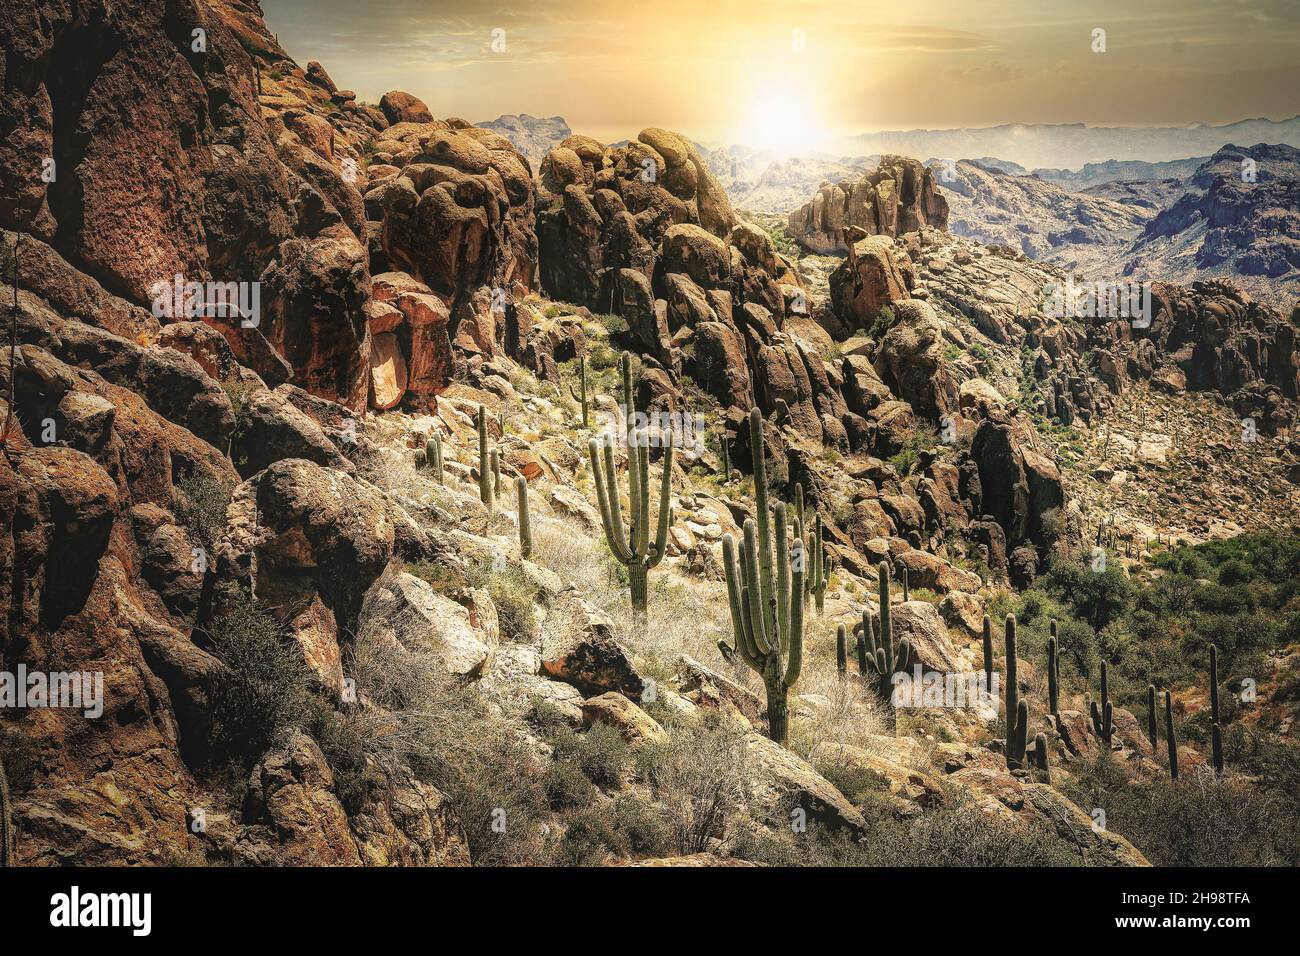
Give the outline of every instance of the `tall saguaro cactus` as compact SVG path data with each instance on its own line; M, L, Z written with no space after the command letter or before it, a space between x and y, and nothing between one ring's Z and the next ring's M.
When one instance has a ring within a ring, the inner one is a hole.
M1051 620L1050 625L1051 632L1047 644L1047 666L1049 705L1049 713L1055 716L1059 713L1058 707L1059 685L1059 666L1057 628L1056 620Z
M1101 699L1100 708L1095 700L1090 703L1090 715L1094 732L1103 742L1107 749L1111 748L1114 728L1113 719L1113 706L1109 698L1108 677L1108 664L1102 660L1101 665Z
M1017 631L1015 615L1008 614L1005 620L1006 685L1005 697L1006 719L1006 758L1009 769L1021 769L1024 765L1024 758L1027 742L1027 726L1028 722L1027 703L1019 698L1017 671Z
M1216 775L1221 777L1224 772L1224 760L1219 705L1218 658L1217 646L1211 644L1209 649L1210 665L1210 688L1212 721L1211 725L1212 757Z
M590 405L588 389L588 378L586 356L584 355L579 358L580 364L579 389L575 390L572 383L569 388L570 393L575 401L579 403L581 410L581 422L584 429L590 429Z
M1151 683L1147 690L1147 730L1149 739L1154 752L1158 742L1157 703L1156 687Z
M804 543L796 534L792 547L787 547L787 523L785 503L777 503L769 515L761 414L752 408L749 419L755 493L755 517L746 519L739 554L734 537L728 534L723 539L723 556L735 646L734 651L764 679L770 738L784 745L788 744L788 693L800 676L803 652L804 582L805 565Z
M1171 695L1169 691L1165 691L1165 722L1169 764L1171 779L1177 781L1179 774L1177 745L1173 723Z
M529 558L532 553L533 544L527 480L522 474L516 478L516 485L518 508L518 525L520 544L520 553L523 558Z
M1038 733L1035 738L1035 765L1040 772L1045 783L1051 785L1051 775L1047 739L1044 733Z
M847 673L847 631L845 625L841 623L837 626L836 641L836 657L837 671L842 681Z
M486 409L481 404L478 409L476 420L478 434L479 456L478 481L481 501L487 508L490 514L494 507L495 497L490 467L490 454L488 438Z
M2 760L0 760L0 868L11 866L15 865L15 840L11 816L10 797L7 779Z
M991 626L991 619L987 614L982 617L982 639L983 661L985 677L985 689L987 693L992 693L993 683L993 652Z
M643 432L630 433L627 449L627 467L629 483L630 522L625 532L612 441L593 438L588 443L590 462L607 543L615 558L628 569L632 607L643 616L647 609L649 572L661 562L666 551L668 531L672 520L671 503L672 443L668 441L664 450L656 529L653 543L650 538L651 524L649 454L648 440Z

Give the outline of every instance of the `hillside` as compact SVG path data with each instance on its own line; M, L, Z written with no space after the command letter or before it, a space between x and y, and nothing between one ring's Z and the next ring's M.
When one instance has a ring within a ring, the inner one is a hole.
M1 863L28 866L1000 866L1295 865L1300 594L1299 319L1220 280L1154 282L1149 326L1046 313L1044 289L1068 276L1045 252L1062 226L1075 247L1114 248L1113 234L1177 235L1185 217L963 163L951 204L931 167L895 154L822 185L784 217L750 217L735 206L711 156L683 134L653 127L614 145L521 114L473 127L395 89L371 105L289 57L250 0L126 1L81 9L41 1L11 11L28 43L2 45L0 294L8 309L2 397L0 673L100 675L103 707L29 705L0 708ZM1213 210L1232 198L1213 164L1197 175ZM757 189L791 193L812 172L797 165ZM29 176L50 155L60 171L52 182Z

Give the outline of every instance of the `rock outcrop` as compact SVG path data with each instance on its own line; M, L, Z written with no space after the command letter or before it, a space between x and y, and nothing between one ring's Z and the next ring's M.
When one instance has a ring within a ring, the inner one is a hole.
M859 179L823 184L812 200L789 214L787 234L809 251L822 254L843 253L848 249L844 234L845 228L857 228L869 235L883 235L893 238L927 225L942 229L948 224L948 204L936 186L931 170L915 160L897 156L881 156L878 168Z

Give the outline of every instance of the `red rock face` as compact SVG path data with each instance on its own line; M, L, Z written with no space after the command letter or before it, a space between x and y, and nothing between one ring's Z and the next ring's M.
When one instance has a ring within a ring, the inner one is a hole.
M244 47L267 51L276 49L256 14L232 4L127 0L108 7L59 3L15 4L5 17L22 39L4 59L5 93L0 99L0 178L17 201L0 204L0 221L43 237L72 265L132 302L150 308L158 284L182 280L257 283L270 269L273 288L263 290L264 319L256 329L214 319L239 355L274 381L284 376L272 351L291 365L290 380L358 409L365 402L365 325L359 314L369 280L364 246L342 249L336 237L321 239L345 215L359 229L360 198L354 187L341 188L331 160L335 144L318 117L300 112L286 130L268 128L256 96L253 63ZM300 254L304 241L312 246L311 256Z

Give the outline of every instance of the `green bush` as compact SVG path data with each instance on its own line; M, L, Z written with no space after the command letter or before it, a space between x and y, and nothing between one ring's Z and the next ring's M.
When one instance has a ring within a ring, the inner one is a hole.
M521 565L511 564L495 569L490 561L473 566L469 574L469 585L486 589L495 606L502 639L515 642L530 643L536 638L538 626L534 605L539 590L528 578Z
M219 761L250 764L264 753L280 730L306 716L306 668L299 654L290 644L284 627L275 617L250 599L234 605L210 624L205 634L213 652L227 667L215 678L211 693L212 729L209 741L212 755Z
M591 782L604 788L617 787L623 782L630 760L630 748L617 730L605 724L597 723L584 733L579 734L565 728L556 731L552 739L555 760L568 761L576 765Z
M200 471L181 479L177 486L178 495L175 505L176 514L188 532L192 541L211 551L215 542L226 527L226 515L231 496L231 488Z
M563 810L587 807L595 800L597 790L575 761L560 759L553 762L546 772L544 782L544 788L550 806L557 810Z

